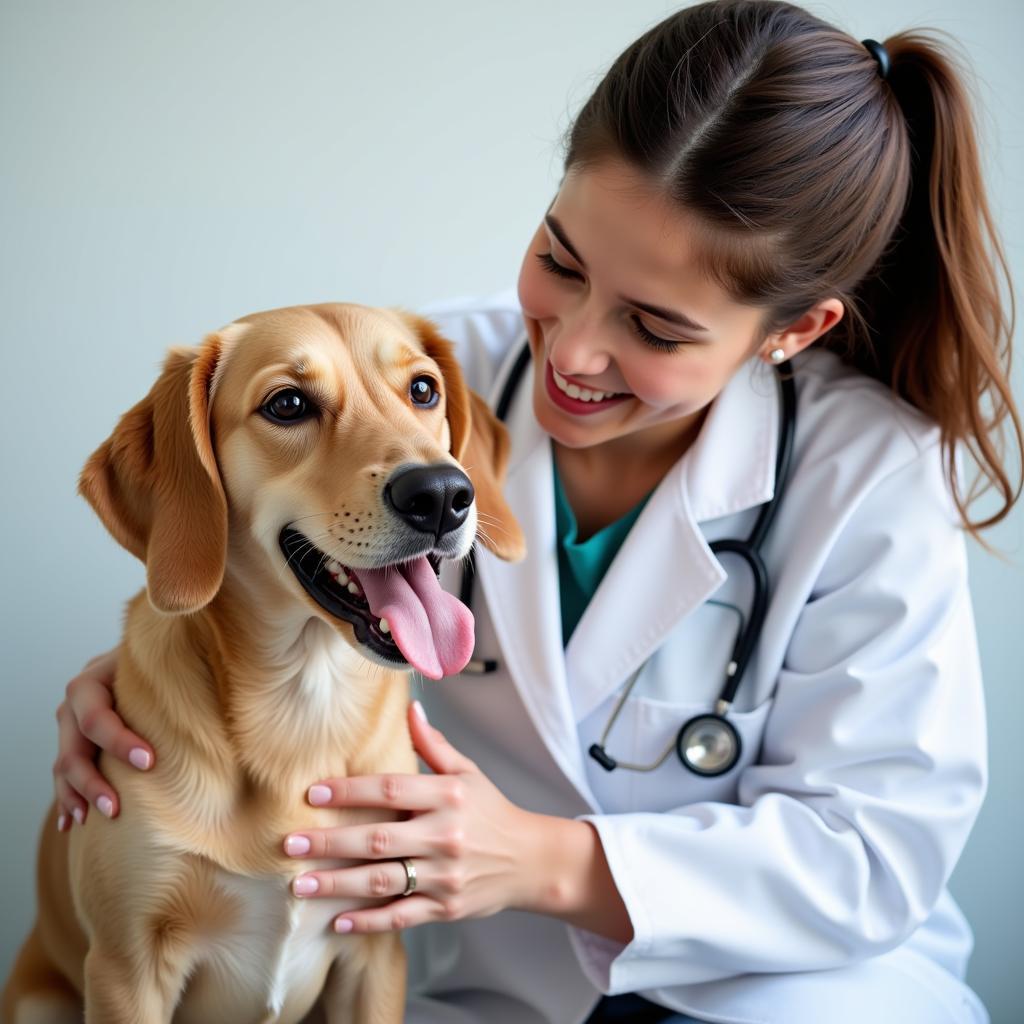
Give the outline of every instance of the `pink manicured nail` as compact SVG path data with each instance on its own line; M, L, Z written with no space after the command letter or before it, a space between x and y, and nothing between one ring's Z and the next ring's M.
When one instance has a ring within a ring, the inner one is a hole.
M310 803L314 805L322 805L326 804L331 800L332 792L329 787L321 785L312 785L308 792L308 798Z
M417 716L424 722L429 724L425 710L419 700L413 700L413 709Z
M354 927L354 924L351 919L340 918L335 921L334 928L337 933L345 934L352 931Z
M111 818L113 814L113 804L110 798L105 795L103 795L98 798L96 803L98 808L106 817Z
M299 835L287 837L284 845L286 854L294 856L308 853L311 847L310 841L307 837Z
M77 807L73 810L72 815L75 821L81 826L84 822L84 811L79 807Z
M319 884L317 878L313 876L302 876L294 880L293 887L294 893L298 895L308 895L317 892L319 888Z
M67 821L67 816L65 813L61 813L58 818L57 827L58 832L64 832Z
M151 764L151 757L149 752L141 748L133 748L129 754L129 760L132 765L141 770L147 770Z

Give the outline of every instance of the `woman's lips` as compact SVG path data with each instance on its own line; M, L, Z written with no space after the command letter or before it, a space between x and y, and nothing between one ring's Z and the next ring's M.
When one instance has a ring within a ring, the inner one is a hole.
M602 411L629 399L630 395L621 395L596 401L587 401L573 398L560 389L554 380L553 369L550 361L546 361L545 372L545 384L548 395L555 405L568 412L577 415L586 415Z

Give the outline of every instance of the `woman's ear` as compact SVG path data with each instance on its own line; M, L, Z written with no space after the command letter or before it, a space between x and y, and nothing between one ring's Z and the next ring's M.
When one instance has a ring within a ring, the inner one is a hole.
M79 493L87 499L114 538L146 564L148 598L156 610L172 614L194 613L209 603L219 590L224 574L227 545L227 504L214 454L210 428L210 384L222 351L220 335L209 334L199 348L176 348L169 351L161 374L146 397L121 417L112 435L90 456L79 478Z
M452 343L442 337L434 324L423 317L400 310L400 315L418 336L426 352L437 364L443 374L447 419L450 436L450 452L470 477L475 491L479 518L478 533L481 543L499 557L507 561L518 561L526 555L525 538L504 497L502 489L510 446L508 434L503 424L495 417L482 398L466 386L461 369L454 355Z

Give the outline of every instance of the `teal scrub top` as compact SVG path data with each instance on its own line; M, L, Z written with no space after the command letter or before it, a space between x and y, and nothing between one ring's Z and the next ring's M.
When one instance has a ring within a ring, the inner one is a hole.
M554 484L563 647L567 643L580 618L629 531L653 492L644 497L636 506L619 519L600 530L582 542L577 540L577 523L562 486L555 464L552 459Z

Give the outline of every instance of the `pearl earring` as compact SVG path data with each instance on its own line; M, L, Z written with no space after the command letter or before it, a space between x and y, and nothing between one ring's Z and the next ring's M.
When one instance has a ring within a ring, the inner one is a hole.
M784 349L780 348L776 348L770 352L770 358L773 363L778 364L782 362L786 359L786 354Z

